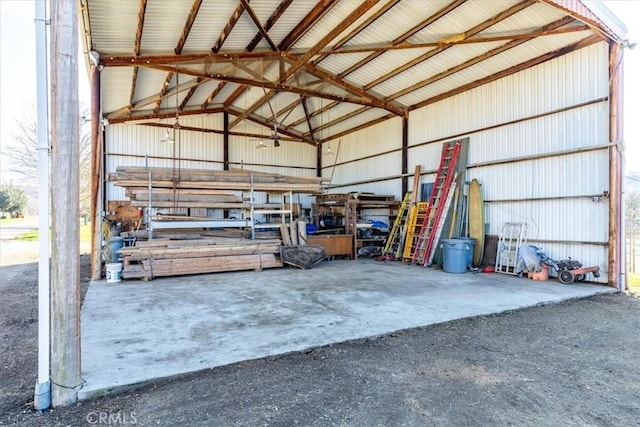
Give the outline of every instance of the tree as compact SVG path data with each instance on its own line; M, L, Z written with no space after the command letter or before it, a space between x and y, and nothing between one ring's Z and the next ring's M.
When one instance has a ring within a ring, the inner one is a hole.
M26 116L16 120L17 130L12 133L12 143L4 149L2 154L8 159L9 166L8 170L24 178L24 182L37 184L39 172L38 139L38 133L36 117ZM91 139L89 122L82 116L80 124L80 207L81 214L88 214L90 210L89 206L90 198Z
M14 185L0 185L0 212L5 212L10 213L13 215L22 212L27 203L27 199L26 195L22 189Z

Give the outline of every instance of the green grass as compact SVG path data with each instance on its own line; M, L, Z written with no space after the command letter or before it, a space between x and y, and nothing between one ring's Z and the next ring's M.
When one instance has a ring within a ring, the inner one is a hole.
M91 223L86 225L80 225L80 231L79 229L80 239L80 243L90 243L91 239ZM39 230L34 230L24 233L16 238L17 240L24 241L37 241L39 238Z
M21 223L25 222L25 218L0 218L0 224L3 225L21 224Z

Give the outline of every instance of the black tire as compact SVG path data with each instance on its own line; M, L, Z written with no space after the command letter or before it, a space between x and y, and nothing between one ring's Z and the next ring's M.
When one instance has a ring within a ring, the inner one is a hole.
M561 283L566 284L572 283L574 280L574 274L567 270L563 270L559 272L559 279Z
M584 282L586 278L586 274L579 274L577 275L576 275L574 280L577 282Z

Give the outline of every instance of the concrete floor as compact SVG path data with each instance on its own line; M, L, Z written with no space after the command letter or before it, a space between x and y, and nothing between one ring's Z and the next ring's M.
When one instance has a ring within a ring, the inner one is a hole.
M473 316L495 313L602 293L616 292L613 288L590 284L561 285L556 279L543 282L499 274L449 274L437 269L426 269L397 262L383 263L363 259L356 261L340 260L322 263L309 270L284 268L253 272L238 272L156 279L150 282L126 281L119 283L94 282L90 285L82 310L82 374L87 383L79 394L80 398L87 398L106 391L154 379L343 341L371 336Z

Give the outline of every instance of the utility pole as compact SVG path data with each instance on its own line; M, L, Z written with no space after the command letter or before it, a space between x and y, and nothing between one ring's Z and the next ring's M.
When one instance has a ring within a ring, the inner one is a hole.
M36 29L36 71L37 105L38 159L38 176L39 182L38 205L39 231L38 305L38 377L35 388L34 399L34 410L44 410L49 408L51 404L50 363L50 265L49 261L50 241L49 236L50 214L50 190L49 157L50 153L48 107L47 50L47 34L46 3L42 1L35 1Z
M78 42L77 3L73 1L51 1L50 6L51 28L51 100L52 178L53 197L52 210L51 327L51 366L52 406L64 406L77 402L77 393L81 385L80 334L80 307L79 230L79 127L78 84Z

